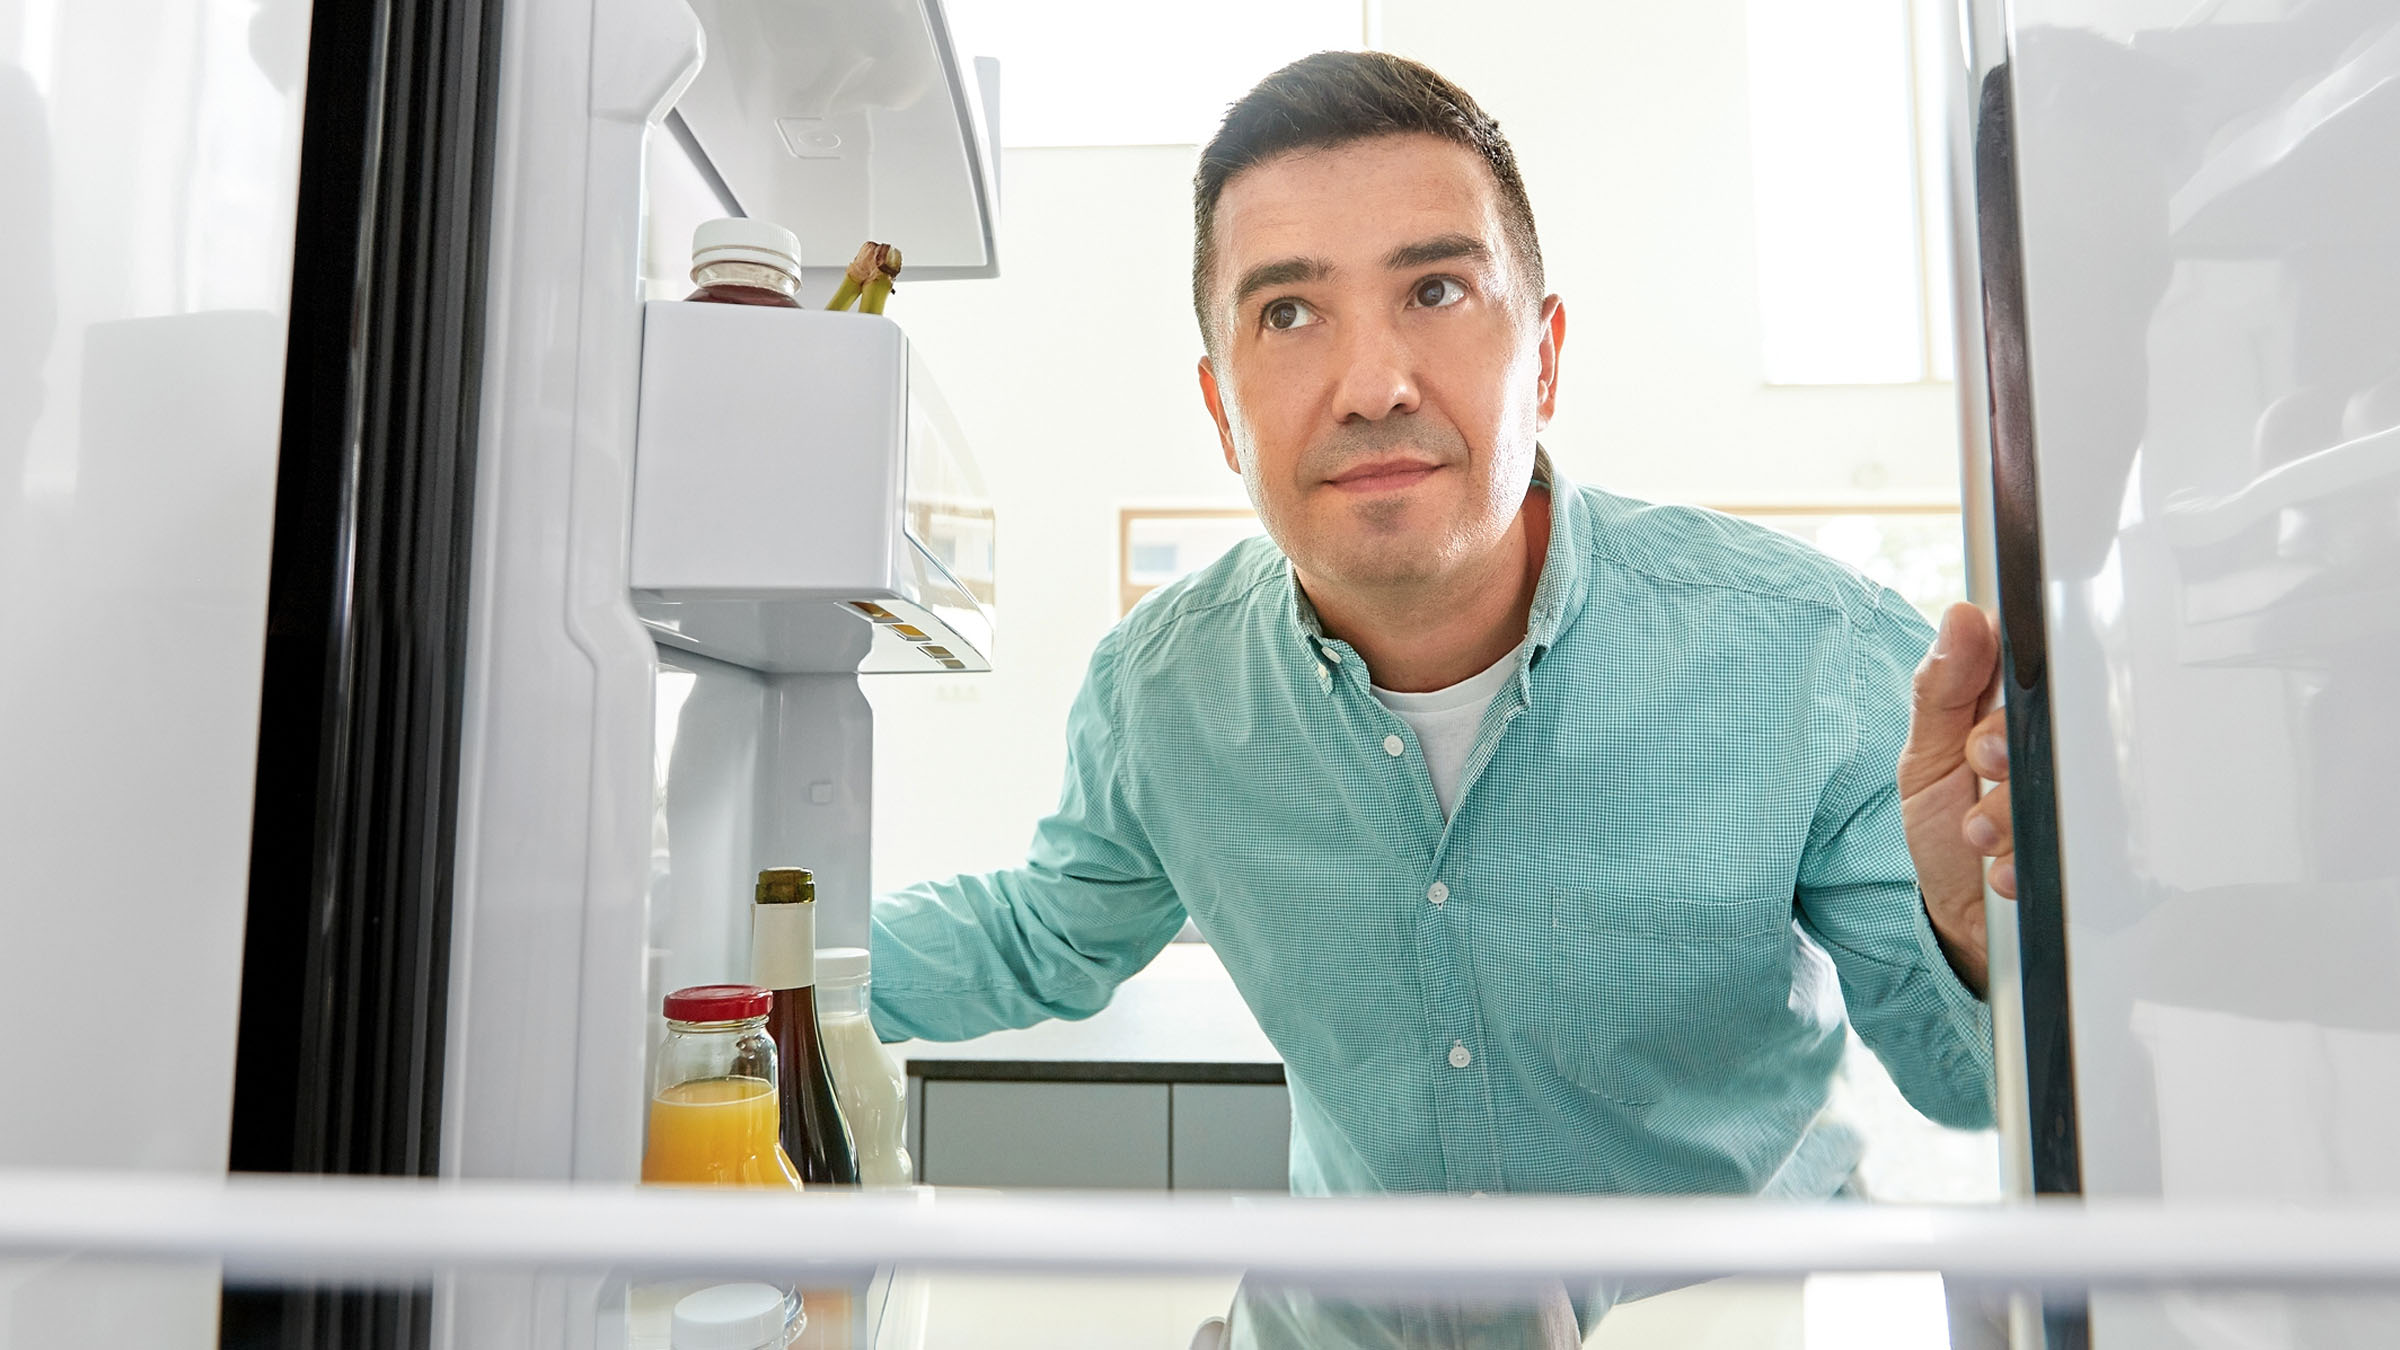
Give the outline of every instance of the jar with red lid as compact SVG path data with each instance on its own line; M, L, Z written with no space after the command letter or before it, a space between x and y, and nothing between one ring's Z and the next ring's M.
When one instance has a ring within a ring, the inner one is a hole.
M664 1000L669 1035L658 1052L642 1172L644 1183L759 1186L798 1190L802 1180L780 1146L776 1051L764 1027L773 1002L768 990L748 985L713 985L678 990Z

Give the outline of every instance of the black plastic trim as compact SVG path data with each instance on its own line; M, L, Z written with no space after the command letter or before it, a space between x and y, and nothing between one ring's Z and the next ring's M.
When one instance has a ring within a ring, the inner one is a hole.
M2058 843L2054 748L2051 735L2037 460L2028 369L2023 256L2011 118L2011 69L2004 65L1991 72L1982 89L1975 136L1976 189L1992 443L1995 537L1999 577L2003 688L2010 739L2010 801L2014 828L2036 1193L2077 1195L2082 1190L2076 1122L2064 886Z
M1992 457L1994 536L1999 586L2002 680L2009 740L2009 787L2014 836L2020 963L2034 1191L2042 1196L2082 1194L2063 872L2060 854L2047 654L2043 548L2038 501L2038 453L2033 427L2025 294L2025 267L2013 117L2014 61L1994 66L1979 91L1973 136L1975 192ZM2044 1301L2043 1324L2048 1350L2077 1350L2089 1344L2088 1307L2079 1296Z
M466 644L501 0L317 0L312 15L255 786L248 904L229 1165L236 1171L421 1176L438 1170L459 744ZM221 1339L226 1346L419 1346L429 1343L431 1304L426 1290L350 1292L228 1288Z
M984 1060L910 1057L904 1067L907 1076L931 1081L1101 1082L1176 1084L1284 1085L1287 1081L1284 1065L1279 1062L1249 1061Z

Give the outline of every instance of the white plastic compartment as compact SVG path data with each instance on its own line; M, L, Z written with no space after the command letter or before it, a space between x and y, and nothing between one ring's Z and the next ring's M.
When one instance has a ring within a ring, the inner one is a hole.
M957 423L899 327L881 316L685 302L651 302L645 309L630 573L636 611L662 643L770 673L988 671L994 626L993 512Z

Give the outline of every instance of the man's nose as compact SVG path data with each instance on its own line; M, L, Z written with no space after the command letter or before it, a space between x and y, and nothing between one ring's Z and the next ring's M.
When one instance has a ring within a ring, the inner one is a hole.
M1341 354L1341 367L1333 411L1338 422L1355 417L1374 422L1395 413L1417 412L1420 399L1413 352L1393 324L1351 324Z

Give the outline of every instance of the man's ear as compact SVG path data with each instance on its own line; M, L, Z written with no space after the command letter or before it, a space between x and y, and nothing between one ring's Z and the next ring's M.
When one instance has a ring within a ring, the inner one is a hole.
M1227 467L1238 475L1242 471L1224 404L1223 394L1213 367L1212 359L1204 354L1198 362L1198 376L1203 399L1219 433L1222 450Z
M1540 377L1537 428L1546 427L1553 415L1557 403L1560 356L1566 334L1566 310L1562 299L1554 294L1543 299L1539 319L1542 329L1540 351Z

